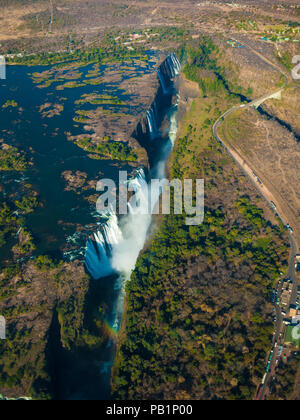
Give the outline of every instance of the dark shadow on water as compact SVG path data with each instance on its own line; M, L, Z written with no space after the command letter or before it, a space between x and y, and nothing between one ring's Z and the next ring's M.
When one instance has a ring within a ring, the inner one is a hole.
M103 337L103 344L92 350L87 347L78 347L71 350L63 348L61 340L60 327L57 310L55 309L50 332L47 351L49 363L49 369L53 380L52 387L54 400L105 400L110 399L110 383L111 369L115 354L115 346L113 341L114 337L109 340L108 333ZM117 278L112 276L98 281L91 281L90 288L85 305L85 314L84 329L95 336L99 335L99 330L95 324L95 317L99 322L100 318L97 309L100 306L106 305L106 313L111 313L115 297L114 294L114 285Z

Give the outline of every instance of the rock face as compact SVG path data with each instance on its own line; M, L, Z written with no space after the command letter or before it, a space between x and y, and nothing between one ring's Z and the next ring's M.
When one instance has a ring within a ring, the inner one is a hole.
M115 141L125 143L138 155L138 163L147 164L147 156L136 139L132 134L139 122L141 113L137 110L141 109L144 113L151 104L159 87L158 79L153 74L146 74L141 77L133 79L127 79L119 85L119 88L127 92L131 102L127 104L129 112L121 112L116 114L105 112L100 108L94 111L89 114L89 123L84 128L86 132L92 133L91 137L94 144L102 143L106 138L110 138ZM78 138L87 136L84 133ZM136 111L130 111L136 107Z
M183 73L180 77L178 87L180 101L179 99L178 117L179 125L181 120L184 116L186 114L187 110L192 104L193 100L199 96L200 95L200 91L198 83L191 81L187 80L184 76Z
M135 129L132 134L132 138L138 140L139 144L143 147L147 148L150 142L162 121L161 117L162 113L161 111L165 104L166 98L164 98L163 92L161 86L157 85L157 92L153 101L150 105L149 108L139 120Z
M151 141L154 140L158 133L159 128L163 122L165 116L163 110L171 106L174 93L173 84L174 77L178 75L180 71L180 64L175 54L171 54L161 63L157 70L157 90L154 99L147 110L142 116L137 124L136 128L132 134L133 138L137 139L140 144L145 147L147 151L151 150Z

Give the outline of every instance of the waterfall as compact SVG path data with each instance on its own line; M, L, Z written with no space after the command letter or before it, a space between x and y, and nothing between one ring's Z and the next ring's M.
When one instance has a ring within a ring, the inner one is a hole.
M136 261L140 252L144 245L151 222L151 212L149 206L149 187L145 173L143 169L140 169L137 173L135 178L129 181L128 186L135 192L128 204L129 214L121 221L122 229L124 233L123 239L115 246L112 259L112 264L115 270L129 275L135 267Z
M86 267L94 279L97 279L114 274L114 270L111 264L111 255L112 255L114 246L122 240L122 233L118 225L118 220L116 215L113 211L107 215L108 219L102 226L102 230L93 234L93 237L88 240L85 261Z
M137 172L136 176L128 182L128 187L135 192L128 204L129 214L122 219L120 223L115 213L111 212L107 220L102 227L101 231L94 234L92 239L88 240L85 260L86 268L95 280L114 274L120 274L115 283L115 288L114 292L116 297L114 305L108 321L115 332L119 330L122 317L125 293L125 285L132 271L135 267L138 256L145 243L151 222L151 211L149 211L149 187L144 170L140 168Z
M175 70L174 64L172 59L170 55L167 59L167 63L169 71L171 74L171 79L173 79L174 78L176 73Z
M173 145L174 145L176 140L178 128L177 115L179 100L180 98L178 94L177 96L177 100L175 105L171 108L169 116L170 123L169 132L169 137L172 144Z
M128 181L128 186L134 193L128 203L128 214L119 220L113 210L102 216L106 218L99 231L93 234L88 241L85 256L85 264L88 271L95 280L117 274L118 276L114 284L115 303L108 320L109 324L116 332L120 328L123 311L125 292L125 285L135 267L138 256L145 244L152 219L152 211L158 202L160 194L159 190L156 197L150 197L151 188L144 170L140 168L132 179ZM171 150L176 138L177 130L177 104L168 111L170 125L169 130L169 141L161 151L161 155L150 173L152 178L164 178L166 159ZM173 78L180 73L180 64L175 54L170 54L158 70L157 74L164 94L168 94L167 84L171 84ZM158 124L158 110L155 101L146 114L146 116L151 140L159 135Z
M126 283L135 267L138 257L146 242L152 220L152 211L159 201L160 191L156 191L156 197L151 196L151 179L164 179L166 162L175 141L177 132L177 121L178 95L176 104L170 107L174 92L171 88L174 77L180 73L180 64L175 54L171 54L158 69L157 74L164 97L161 104L155 101L146 114L145 121L151 140L159 137L159 127L164 115L168 114L169 124L169 139L153 143L158 149L155 154L155 162L151 164L151 170L147 175L143 169L137 170L134 175L128 182L127 186L133 193L128 203L128 214L119 219L112 210L101 217L104 221L98 231L91 236L87 243L85 255L85 265L87 270L96 281L104 277L111 278L112 285L110 290L112 306L105 318L104 323L107 327L111 337L105 350L101 351L101 361L99 361L99 371L101 378L101 383L105 392L109 392L109 387L111 371L115 354L115 347L116 337L120 327L124 310L125 290Z
M160 68L157 72L157 73L160 83L161 86L163 91L163 94L167 94L168 90L167 91L166 85L163 74L162 75Z
M175 55L174 53L169 56L171 60L172 64L172 69L173 67L176 76L179 75L181 69L181 65L176 55L176 53Z
M154 105L155 107L155 102L153 106L148 110L146 115L147 115L148 126L151 140L152 140L156 137L158 133L157 124L157 117L156 115Z
M172 83L174 79L180 72L181 66L176 54L170 54L157 70L157 74L164 96L171 93L169 89L172 87ZM146 121L148 129L150 139L153 140L159 136L159 132L158 128L159 122L159 116L157 110L157 105L155 100L146 113Z
M151 221L151 211L149 211L149 188L144 170L140 168L134 178L128 182L129 188L133 190L134 194L128 204L129 213L121 222L122 231L115 213L111 211L108 216L108 220L104 223L101 230L93 234L93 237L88 240L85 262L87 269L95 280L106 277L115 273L122 273L128 276L134 268L137 258L145 242L147 234Z
M181 66L181 65L175 53L171 53L167 58L162 64L158 70L157 73L160 83L161 86L164 94L167 94L168 92L167 84L171 82L173 78L177 76L180 74ZM168 81L166 81L165 75L169 76L168 77Z

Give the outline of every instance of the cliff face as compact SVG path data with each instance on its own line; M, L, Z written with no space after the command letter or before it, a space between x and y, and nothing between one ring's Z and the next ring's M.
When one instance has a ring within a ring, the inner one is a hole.
M136 128L132 134L132 137L138 141L141 146L147 150L148 156L154 151L155 147L154 139L161 136L159 129L162 125L166 116L167 112L172 104L173 99L177 89L174 87L175 77L179 75L180 69L180 64L175 54L171 54L161 63L156 72L157 90L153 100L148 109L142 116L137 124Z
M156 133L155 132L161 124L163 119L163 112L165 108L171 101L171 96L166 97L163 93L162 87L158 83L156 94L153 101L150 106L148 110L144 113L137 124L136 128L132 134L132 138L136 139L142 147L149 148L152 136Z

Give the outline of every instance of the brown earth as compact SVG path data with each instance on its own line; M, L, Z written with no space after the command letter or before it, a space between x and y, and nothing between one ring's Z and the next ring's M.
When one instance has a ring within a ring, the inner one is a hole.
M85 1L79 0L39 0L35 1L1 0L2 21L6 23L0 27L0 40L5 43L4 47L38 51L42 49L55 50L66 47L71 37L79 45L97 41L98 36L106 30L113 28L143 28L153 26L163 27L172 25L190 27L192 22L195 34L202 32L208 32L212 34L237 31L237 24L243 20L254 19L259 22L262 28L271 22L292 20L299 21L300 17L299 9L296 9L297 1L286 0L283 4L275 5L272 0L263 1L241 0L232 2L187 0L165 0L161 2L155 0L145 1L139 0L135 1L125 0L121 3L117 0L106 1L92 0ZM245 33L248 37L248 32L240 29L238 33Z
M226 79L236 87L240 85L243 89L242 93L250 99L254 99L268 93L278 85L281 79L281 74L273 68L273 67L251 51L249 47L245 47L240 49L230 47L224 42L219 43L222 50L220 62L222 66L226 69ZM256 48L258 43L254 43ZM276 62L274 58L273 60L274 64ZM251 89L250 93L247 89ZM236 89L233 88L236 94Z
M146 152L139 145L136 139L132 135L138 123L150 107L156 95L159 85L158 78L151 74L145 74L144 76L126 80L119 85L119 88L127 92L131 98L127 105L130 112L126 113L118 112L120 113L106 112L100 107L96 110L89 113L89 118L88 122L84 127L84 131L92 138L92 143L97 144L103 142L104 137L112 138L116 141L127 142L133 150L139 157L139 162L147 162ZM131 112L131 108L137 106L144 109L141 113ZM84 138L87 134L83 134L75 138ZM73 136L71 139L75 139Z
M264 109L269 113L290 125L296 136L300 139L300 103L299 99L300 95L300 85L299 81L293 83L283 92L281 101L269 101L264 105Z
M275 204L283 210L283 213L295 231L295 236L300 238L300 197L298 185L298 177L300 170L299 162L300 160L300 144L291 133L274 120L269 120L263 117L255 110L247 110L245 111L239 111L231 116L225 121L224 128L224 135L234 149L253 170L276 199Z

